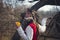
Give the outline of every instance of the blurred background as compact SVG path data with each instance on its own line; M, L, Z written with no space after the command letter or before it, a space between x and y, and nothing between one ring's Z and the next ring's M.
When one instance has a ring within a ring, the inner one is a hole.
M21 13L25 12L26 8L30 8L38 2L41 0L0 0L0 40L11 40L12 36L13 36L15 31L16 31L16 27L15 23L16 21L20 21L20 17L21 19L20 15ZM41 22L42 18L47 17L51 17L51 18L56 14L58 14L56 13L60 11L60 6L54 5L45 5L43 6L37 10L37 14L39 15L39 22Z

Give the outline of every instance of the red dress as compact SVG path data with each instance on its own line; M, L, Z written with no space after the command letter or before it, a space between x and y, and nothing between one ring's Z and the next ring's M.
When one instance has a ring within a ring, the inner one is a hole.
M33 22L29 24L33 30L33 40L37 40L37 31L36 24L34 24Z

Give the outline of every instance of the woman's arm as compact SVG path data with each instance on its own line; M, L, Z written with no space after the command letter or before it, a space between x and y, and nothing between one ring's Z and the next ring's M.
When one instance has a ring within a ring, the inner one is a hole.
M43 26L39 24L38 23L39 28L40 29L38 29L40 33L42 33L46 31L46 26L45 25Z
M33 36L33 29L29 26L28 25L26 29L24 33L24 31L20 25L19 29L18 27L17 30L20 36L25 40L32 40ZM25 34L25 32L26 32L26 33Z

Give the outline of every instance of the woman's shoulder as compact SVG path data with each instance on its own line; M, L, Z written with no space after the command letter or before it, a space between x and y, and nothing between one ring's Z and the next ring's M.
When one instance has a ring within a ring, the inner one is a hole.
M36 28L36 24L32 22L32 23L29 24L29 26L31 26L34 30Z

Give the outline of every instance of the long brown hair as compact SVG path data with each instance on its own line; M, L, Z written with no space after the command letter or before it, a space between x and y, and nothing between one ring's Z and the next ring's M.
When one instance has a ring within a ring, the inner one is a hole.
M37 15L37 11L34 11L33 9L32 14L34 21L35 25L36 23L37 35L37 40L39 40L39 25L41 25L38 20L39 20L39 16Z

